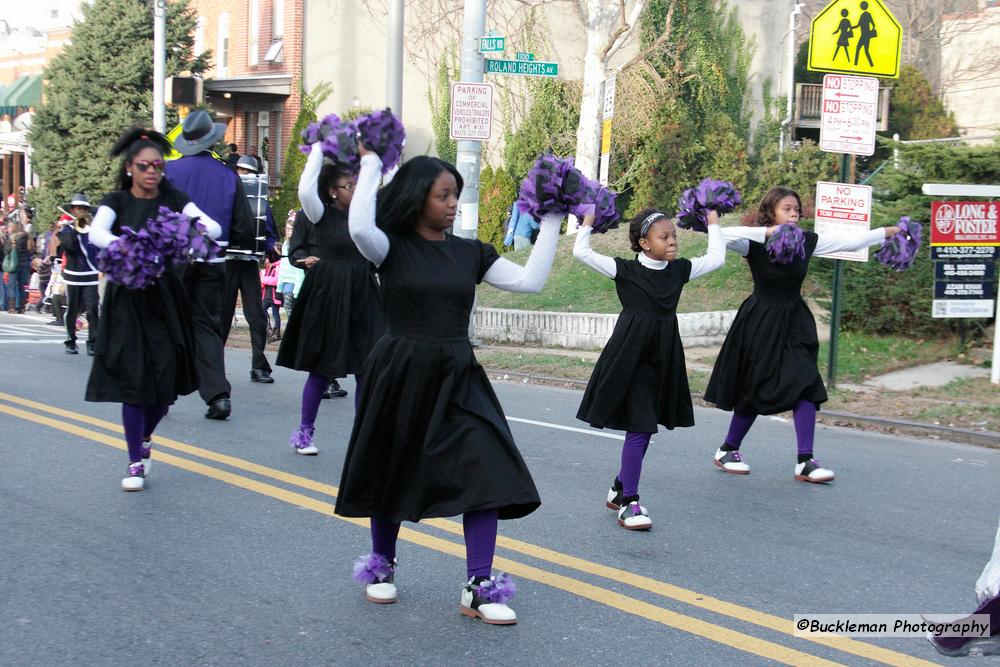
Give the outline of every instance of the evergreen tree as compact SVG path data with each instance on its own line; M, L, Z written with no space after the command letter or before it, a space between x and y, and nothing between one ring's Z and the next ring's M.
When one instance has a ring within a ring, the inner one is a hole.
M731 180L741 191L747 185L748 169L749 117L746 104L749 91L749 66L753 50L742 30L734 9L714 0L651 0L642 19L641 44L644 49L653 46L664 33L669 31L670 40L645 57L654 74L649 75L662 92L660 104L651 118L646 136L636 141L639 149L633 156L620 156L616 159L639 160L644 164L635 173L628 213L647 205L672 207L684 189L707 177Z
M953 113L946 110L941 100L933 94L930 84L924 75L914 66L905 64L901 67L899 80L889 83L892 89L890 100L889 130L887 134L898 132L901 139L910 140L958 136L958 130Z
M56 207L74 192L84 192L94 201L115 187L114 178L117 162L109 158L110 148L123 132L135 125L152 126L153 28L152 5L141 0L95 0L81 5L82 18L73 28L71 40L46 68L44 102L36 114L29 139L33 149L33 164L43 184L32 196L43 224L57 214ZM193 55L193 32L198 18L185 0L167 3L166 70L168 76L184 73L201 74L208 66L210 54Z

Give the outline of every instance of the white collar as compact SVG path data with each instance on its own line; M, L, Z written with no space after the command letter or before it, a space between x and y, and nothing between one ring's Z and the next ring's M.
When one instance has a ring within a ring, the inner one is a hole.
M655 260L647 256L644 252L637 253L637 260L645 267L656 270L662 270L666 268L668 264L668 260Z

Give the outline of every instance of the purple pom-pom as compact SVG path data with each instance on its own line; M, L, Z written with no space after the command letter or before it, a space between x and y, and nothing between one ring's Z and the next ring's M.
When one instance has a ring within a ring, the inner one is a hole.
M400 120L387 108L357 118L351 125L356 134L357 139L380 156L382 163L382 174L386 173L399 164L405 144L405 129Z
M160 207L156 218L147 221L147 230L154 239L156 247L167 263L180 263L196 259L201 260L214 259L222 254L222 248L208 236L206 225L179 212L175 212L166 207Z
M767 239L766 248L771 262L778 264L790 264L797 258L805 258L805 238L801 228L790 222L782 225Z
M165 270L165 262L157 247L156 239L146 229L136 230L124 227L120 236L98 254L98 268L107 275L109 279L131 289L144 289L153 284Z
M742 202L740 195L731 183L723 181L705 178L696 187L685 190L679 199L677 218L679 227L701 232L707 232L707 211L713 210L720 214L728 213L736 209Z
M587 195L586 180L579 171L574 168L572 158L562 158L547 154L543 154L535 161L522 183L517 203L518 208L538 220L548 214L567 214L585 204Z
M356 132L351 124L344 121L335 114L329 114L319 121L308 125L301 135L304 142L300 147L301 152L308 154L311 150L313 144L320 143L323 154L332 160L355 171L359 168L360 160L357 150Z
M876 259L881 263L890 267L898 272L908 269L915 259L921 245L921 226L919 222L913 221L907 216L902 216L898 222L899 232L884 241L876 254Z
M588 179L580 174L583 193L583 201L571 208L570 212L579 217L583 217L590 214L595 216L592 228L595 233L604 233L618 226L620 219L620 215L615 207L616 193L603 186L600 182Z
M516 594L516 585L508 573L501 573L486 580L480 582L475 592L476 596L491 603L498 604L507 604Z
M393 566L385 557L380 554L370 553L368 555L359 557L355 562L353 566L353 577L358 583L367 584L372 584L377 583L386 579L392 574Z

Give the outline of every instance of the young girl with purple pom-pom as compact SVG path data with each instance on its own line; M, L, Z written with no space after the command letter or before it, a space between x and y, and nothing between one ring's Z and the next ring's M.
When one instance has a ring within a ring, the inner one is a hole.
M353 374L356 380L355 405L359 399L364 362L375 342L384 330L384 319L378 286L368 261L357 249L348 232L348 214L354 194L356 177L342 161L324 164L323 143L314 142L297 188L306 226L311 224L317 255L306 256L301 262L306 274L279 348L276 364L309 373L302 393L299 425L288 441L297 454L316 455L320 451L313 443L316 417L324 394L336 379Z
M121 484L124 491L143 491L151 457L151 434L179 395L189 394L198 388L198 379L194 364L193 326L189 307L180 278L168 267L160 266L158 278L142 281L147 287L133 288L109 279L102 302L94 358L86 392L87 401L122 403L122 417L129 458L128 471ZM134 237L132 231L144 232L150 219L156 219L160 206L198 220L213 240L221 234L221 227L163 177L165 154L172 148L166 138L152 130L136 129L122 136L113 149L112 156L125 154L119 176L120 189L104 196L93 219L89 239L93 245L113 251L119 243ZM135 261L134 257L118 257L120 261ZM140 250L140 245L126 245L122 247ZM168 256L171 250L165 246L160 249ZM166 245L170 239L160 239Z
M417 156L403 165L390 183L377 193L381 168L379 156L362 148L361 170L349 217L350 233L362 254L378 269L388 326L365 363L362 395L344 465L335 511L340 515L371 518L372 553L355 564L355 578L366 585L366 599L376 603L396 603L396 541L401 522L462 514L468 566L459 610L492 624L515 624L517 616L507 603L515 590L508 575L491 575L499 519L518 519L534 511L541 504L532 477L515 444L502 409L469 343L468 326L476 285L482 281L512 292L537 292L543 287L555 254L562 214L546 215L528 263L523 267L501 258L491 245L445 233L454 223L463 181L454 166L433 157Z
M743 440L758 415L771 415L792 410L799 457L793 471L795 480L817 483L831 482L835 472L821 466L813 457L815 417L819 405L828 398L817 364L818 340L815 321L800 292L811 258L815 255L857 250L881 242L899 231L899 227L889 226L850 236L802 232L797 226L802 213L801 199L795 191L782 187L774 187L765 194L758 208L749 239L727 240L727 248L745 257L753 276L754 291L741 305L718 355L705 395L706 400L733 414L729 430L722 445L714 455L714 464L725 472L746 475L750 468L739 451Z
M590 246L593 216L584 217L574 248L574 257L595 271L615 281L622 309L611 337L601 353L587 386L577 417L593 426L626 431L620 469L607 495L606 506L618 512L618 525L629 530L649 530L653 525L646 508L640 505L638 492L642 463L652 436L661 425L670 430L695 424L676 312L683 286L689 281L721 267L725 260L725 248L717 211L706 211L709 244L706 255L692 259L677 258L676 226L668 215L657 209L648 208L638 212L629 225L630 248L637 254L634 259L612 258L596 253Z

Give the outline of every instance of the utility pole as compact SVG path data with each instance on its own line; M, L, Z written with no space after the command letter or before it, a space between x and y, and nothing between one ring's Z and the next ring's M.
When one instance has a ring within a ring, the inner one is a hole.
M154 26L153 65L153 129L161 133L165 132L165 125L166 121L164 87L165 83L166 19L166 0L154 0L153 8Z
M386 104L398 118L402 119L402 98L403 54L404 32L404 0L390 0L389 6L388 29L388 50L386 88Z
M481 141L469 140L458 140L457 145L456 168L462 177L464 185L459 201L459 209L454 234L460 237L477 238L481 147ZM479 51L480 39L485 33L486 7L486 0L465 0L462 51L461 81L469 83L483 83L484 57Z

